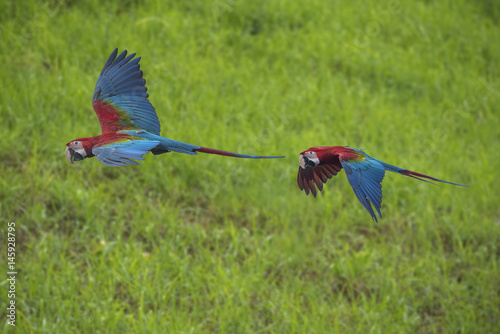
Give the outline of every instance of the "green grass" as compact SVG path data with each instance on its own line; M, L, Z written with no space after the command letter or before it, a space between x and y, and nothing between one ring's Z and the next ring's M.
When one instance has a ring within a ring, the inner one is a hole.
M500 98L500 5L494 1L429 1L384 3L379 2L275 1L125 1L105 4L99 1L28 1L0 3L0 80L0 123L3 129L0 144L0 233L5 237L10 220L16 223L17 252L16 329L22 333L499 333L500 312L499 232ZM281 160L243 160L202 154L193 156L171 153L159 156L148 155L140 167L110 168L91 158L70 167L64 156L65 143L76 138L100 134L100 127L90 104L94 86L105 60L115 47L138 53L165 137L200 145L249 154L287 155ZM376 225L355 197L343 172L328 182L318 198L307 197L296 185L299 152L317 145L347 145L358 148L383 161L471 187L435 186L390 173L384 179L383 219ZM1 282L1 327L6 330L7 282ZM6 240L2 237L1 270L7 272Z

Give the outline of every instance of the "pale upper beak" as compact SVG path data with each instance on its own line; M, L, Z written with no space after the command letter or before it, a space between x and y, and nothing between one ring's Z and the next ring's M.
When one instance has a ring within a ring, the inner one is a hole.
M73 151L74 154L74 150L69 148L70 147L66 147L65 154L67 160L68 160L72 165L73 163L72 159L73 155L71 151Z

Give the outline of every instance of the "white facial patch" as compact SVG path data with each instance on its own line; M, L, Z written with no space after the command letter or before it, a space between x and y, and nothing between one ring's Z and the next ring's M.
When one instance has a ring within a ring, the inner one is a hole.
M84 148L80 148L78 149L74 149L75 152L79 154L84 158L86 158L87 154L87 153Z
M82 158L86 158L87 157L87 153L83 147L83 143L82 142L77 140L78 141L73 141L70 145L70 146L74 151L82 156Z
M319 163L320 162L318 158L316 157L312 158L307 158L311 161L314 162L314 163L316 167Z

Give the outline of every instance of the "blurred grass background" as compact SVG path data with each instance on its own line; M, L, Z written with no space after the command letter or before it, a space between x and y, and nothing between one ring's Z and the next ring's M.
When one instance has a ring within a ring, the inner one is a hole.
M497 107L500 103L499 34L500 5L494 1L284 1L96 1L24 1L0 3L1 80L0 201L1 236L7 235L7 222L17 222L17 331L29 333L497 333L500 316L499 237L500 208L499 203L500 125ZM140 167L110 168L91 158L71 167L64 158L65 143L73 139L100 134L100 127L90 104L94 85L107 57L115 47L138 53L164 136L189 143L249 154L286 155L286 159L254 161L206 155L191 156L171 153L155 157L148 155ZM329 182L316 200L299 191L296 182L299 152L318 145L346 145L365 149L368 154L389 163L451 181L471 185L468 189L449 186L437 187L391 173L384 180L383 219L376 225L356 199L343 172ZM7 283L3 280L0 318L5 331ZM1 256L2 270L7 271L6 256Z

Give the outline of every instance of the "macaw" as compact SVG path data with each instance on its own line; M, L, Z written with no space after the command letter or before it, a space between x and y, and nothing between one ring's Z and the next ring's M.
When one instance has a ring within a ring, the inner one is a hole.
M166 153L170 151L189 154L195 154L199 152L239 158L283 158L283 156L270 156L250 155L228 152L185 143L166 138L160 136L160 123L154 108L148 99L146 83L139 65L140 57L134 59L135 53L128 55L126 49L117 57L118 49L115 49L109 57L104 66L98 79L92 99L93 107L99 120L102 131L101 135L73 140L66 144L65 158L71 163L96 156L101 163L112 167L134 165L138 165L137 160L143 160L143 155L151 152L155 155Z
M380 209L382 200L382 188L381 183L385 175L385 170L404 175L426 182L433 183L423 179L427 179L459 186L467 186L442 180L426 175L391 165L387 164L368 155L363 150L352 148L345 146L327 146L323 147L312 147L307 150L300 153L299 161L300 165L298 172L297 182L300 189L305 191L307 196L310 191L315 198L317 193L315 186L321 191L325 182L344 168L349 182L354 191L355 195L374 220L378 222L376 215L373 210L372 204L377 211L380 218L382 218Z

